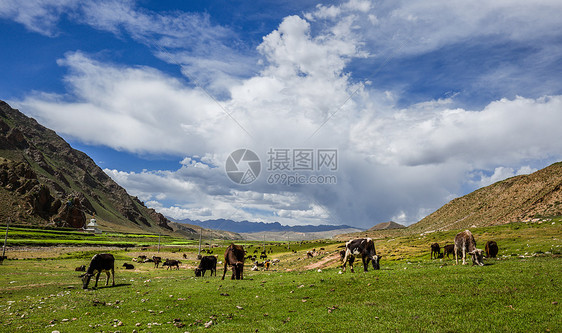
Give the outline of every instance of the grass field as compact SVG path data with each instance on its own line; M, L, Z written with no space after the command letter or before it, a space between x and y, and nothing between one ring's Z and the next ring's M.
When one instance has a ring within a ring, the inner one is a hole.
M364 273L356 263L356 273L341 273L335 255L340 243L326 242L302 243L297 253L287 252L281 244L275 245L274 257L282 260L269 271L250 271L250 264L245 265L245 280L239 281L221 280L222 268L218 269L218 277L195 278L192 269L196 264L194 251L164 252L163 256L181 258L185 252L188 256L180 270L155 269L151 264L135 264L135 270L123 270L120 265L138 255L156 253L155 248L111 249L117 258L116 287L105 287L105 276L100 277L99 288L83 290L74 267L86 263L93 253L99 252L103 248L78 248L47 259L6 260L0 267L0 332L187 332L207 330L219 332L330 332L334 331L355 332L562 332L562 290L561 229L559 221L554 224L519 224L476 229L475 236L480 245L488 236L496 239L500 247L500 258L486 260L484 267L453 265L454 260L429 260L429 244L434 241L445 243L455 232L380 239L376 241L377 250L383 254L381 270ZM305 259L304 251L323 246L327 252L311 259ZM259 245L246 243L248 250ZM215 253L223 251L222 243Z

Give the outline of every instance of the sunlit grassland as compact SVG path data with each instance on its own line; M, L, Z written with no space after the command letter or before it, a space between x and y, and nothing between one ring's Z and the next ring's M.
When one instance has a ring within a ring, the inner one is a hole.
M77 274L69 268L81 262L76 260L52 260L9 262L0 267L0 309L4 314L0 331L50 332L57 329L62 332L105 331L191 331L203 329L206 323L214 330L222 332L259 331L387 331L453 331L481 332L488 331L521 332L560 331L562 326L559 304L562 296L559 283L562 278L562 260L550 257L514 258L493 261L482 267L443 265L436 261L427 261L420 263L394 262L378 271L339 274L338 268L295 272L273 271L246 272L244 281L220 280L221 272L218 277L194 278L192 270L171 271L144 266L136 271L116 270L116 287L104 287L105 276L101 276L99 289L82 290Z
M137 246L128 250L115 247L110 252L116 256L116 287L105 287L105 275L101 275L98 289L83 290L75 267L87 263L93 254L109 248L77 249L49 259L7 260L0 267L0 331L5 332L133 332L179 332L207 330L221 332L251 332L257 331L302 332L360 331L379 332L562 332L562 313L559 303L562 299L561 224L558 220L532 224L519 223L501 226L472 229L480 248L489 239L497 240L500 248L499 259L487 259L484 267L455 265L453 259L429 260L429 244L451 242L457 231L383 238L375 240L377 250L383 257L380 270L363 273L359 259L356 265L356 273L340 273L338 260L328 261L319 268L307 269L311 265L335 256L342 242L324 241L289 244L269 242L265 246L274 252L270 257L282 260L269 271L250 271L251 263L247 262L243 281L230 281L230 270L222 281L222 266L218 266L217 277L195 278L192 268L196 265L197 244L182 246L171 245L178 240L168 239L159 253L156 246ZM180 270L155 269L152 264L133 263L131 259L141 254L158 254L178 258L187 253ZM227 242L204 240L220 259ZM306 259L306 250L325 248L325 252L311 259ZM259 242L243 242L249 253L262 246ZM135 264L135 270L124 270L121 266L126 262ZM142 245L147 241L133 237L123 237Z

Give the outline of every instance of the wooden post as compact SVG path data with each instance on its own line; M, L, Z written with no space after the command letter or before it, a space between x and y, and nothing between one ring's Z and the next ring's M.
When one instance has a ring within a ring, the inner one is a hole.
M200 231L199 244L199 249L197 258L200 259L201 257L201 250L202 234L202 227L200 227Z
M160 250L160 242L161 232L159 231L158 246L158 251L157 251L159 254Z
M5 255L5 252L7 241L8 232L9 228L9 224L11 219L10 217L7 222L6 227L5 238L3 246L2 257L6 256Z

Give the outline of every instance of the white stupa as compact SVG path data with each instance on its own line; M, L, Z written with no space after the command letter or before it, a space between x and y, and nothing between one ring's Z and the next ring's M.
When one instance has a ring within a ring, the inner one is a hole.
M96 234L100 234L102 233L101 229L98 228L97 223L95 217L92 217L92 219L90 219L90 221L87 225L85 229L86 231L91 232Z

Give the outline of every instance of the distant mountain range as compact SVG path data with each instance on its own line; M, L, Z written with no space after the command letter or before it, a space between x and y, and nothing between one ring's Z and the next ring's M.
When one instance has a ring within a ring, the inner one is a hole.
M187 223L187 224L200 226L208 229L228 231L238 233L278 232L299 232L303 233L316 232L321 232L344 229L358 229L345 225L311 225L289 226L282 225L278 222L260 222L240 221L240 222L227 219L223 219L207 220L203 221L187 219L181 220L174 220L170 218L170 220L180 223Z

